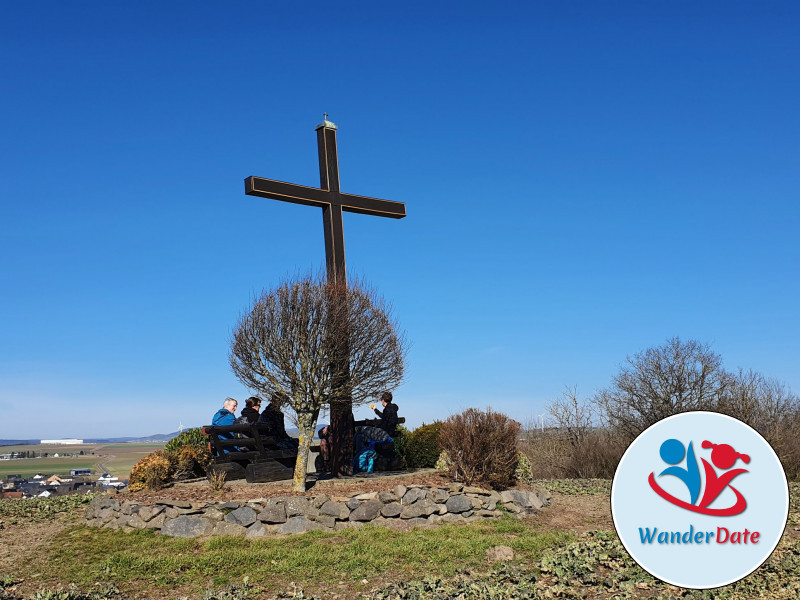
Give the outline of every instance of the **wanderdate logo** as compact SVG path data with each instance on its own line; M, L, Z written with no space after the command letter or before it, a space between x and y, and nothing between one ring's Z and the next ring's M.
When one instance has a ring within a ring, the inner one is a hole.
M660 449L660 455L664 462L671 465L660 473L659 478L668 475L676 477L686 486L690 498L689 502L677 498L666 491L656 482L655 472L651 472L648 478L649 486L662 498L675 505L690 511L708 515L723 516L730 516L742 513L747 507L746 499L731 483L734 478L749 471L743 468L730 469L739 460L749 464L750 460L749 455L737 452L730 444L715 444L705 439L700 446L704 449L712 449L710 455L711 463L702 457L703 473L699 468L692 442L688 443L688 451L681 441L673 438L662 442ZM712 508L710 507L725 489L730 489L735 494L736 503L728 507ZM677 466L684 461L686 466ZM700 496L701 487L705 492Z
M676 586L698 589L709 589L729 584L750 574L766 560L780 541L788 515L788 487L780 461L768 443L753 429L734 418L712 412L696 411L673 416L658 422L637 437L622 457L613 480L611 501L614 524L621 541L634 560L654 576Z

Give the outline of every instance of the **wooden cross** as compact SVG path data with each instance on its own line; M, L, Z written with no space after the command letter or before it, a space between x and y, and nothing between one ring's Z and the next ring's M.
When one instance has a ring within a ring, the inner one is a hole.
M340 188L336 136L337 126L328 120L324 113L324 121L316 126L320 174L320 189L290 183L251 176L245 179L245 194L322 208L328 281L347 284L343 226L343 211L402 219L406 214L404 203L341 193ZM331 461L331 472L336 476L353 474L353 424L352 403L350 399L341 398L331 403L330 424L332 448Z
M324 114L324 120L315 128L317 133L320 176L320 189L285 182L251 176L245 179L245 194L322 208L327 272L329 280L346 283L346 272L343 225L343 211L393 218L404 218L406 214L404 203L362 196L341 193L340 188L336 137L337 125L327 120L327 114Z

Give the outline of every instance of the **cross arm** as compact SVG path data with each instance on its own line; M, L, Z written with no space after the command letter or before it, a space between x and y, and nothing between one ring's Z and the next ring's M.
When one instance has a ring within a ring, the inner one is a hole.
M251 176L245 179L245 194L301 204L320 207L331 203L330 191L279 181Z
M349 212L396 218L404 218L406 215L405 204L401 202L392 201L349 194L340 194L342 210Z

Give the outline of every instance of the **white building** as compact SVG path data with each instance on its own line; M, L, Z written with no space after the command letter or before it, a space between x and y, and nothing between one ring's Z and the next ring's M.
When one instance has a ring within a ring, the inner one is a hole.
M61 439L59 440L40 440L40 445L83 445L83 439Z

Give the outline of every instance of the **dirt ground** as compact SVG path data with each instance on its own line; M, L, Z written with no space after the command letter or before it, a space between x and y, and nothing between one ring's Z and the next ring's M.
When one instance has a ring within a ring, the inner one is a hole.
M172 487L156 491L121 492L116 499L148 504L163 499L180 500L194 502L211 502L245 500L283 496L318 496L324 494L331 496L343 496L359 493L392 490L398 485L407 485L414 484L440 486L449 486L450 482L432 469L423 469L410 474L406 473L389 475L381 474L327 479L307 482L307 492L292 492L291 481L285 481L256 484L249 484L242 480L227 482L223 492L214 492L207 480L176 484Z
M536 527L543 529L556 529L569 530L579 535L594 530L614 530L610 507L610 501L608 497L601 495L566 495L554 493L549 507L544 509L532 520Z

